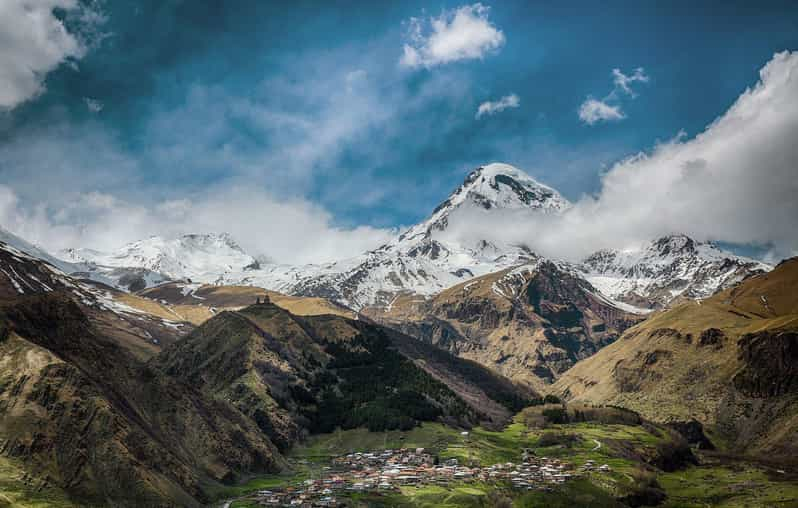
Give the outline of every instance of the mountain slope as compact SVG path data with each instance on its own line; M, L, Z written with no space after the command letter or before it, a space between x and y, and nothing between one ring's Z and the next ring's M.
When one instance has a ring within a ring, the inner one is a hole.
M0 453L22 462L29 476L65 489L77 503L120 506L198 506L210 500L207 488L220 482L229 482L244 474L279 470L283 460L265 436L246 418L225 402L206 397L193 387L152 370L114 338L107 336L66 292L53 291L5 300L0 307Z
M603 297L567 265L543 260L479 277L450 288L429 299L408 295L396 297L389 305L363 309L363 315L448 350L462 357L474 360L512 379L525 382L540 390L579 360L588 356L615 340L621 332L643 318L625 311Z
M337 427L350 428L366 426L375 430L413 426L415 422L441 419L462 425L471 425L481 421L503 422L534 394L517 386L481 367L372 324L331 315L298 317L270 303L261 303L233 312L223 312L206 322L183 340L166 349L151 362L154 368L230 401L251 418L280 448L285 449L307 432L331 431Z
M769 265L723 251L711 243L699 243L684 235L669 235L650 242L638 249L622 251L616 250L603 250L588 256L579 267L588 281L610 298L644 308L664 308L681 298L706 298L723 289L733 286L748 277L773 269Z
M1 227L0 228L0 243L4 244L8 247L12 248L19 252L27 254L27 255L46 262L58 269L67 273L83 269L80 265L64 261L64 260L50 255L49 253Z
M208 397L191 386L149 368L145 361L157 354L162 345L177 341L192 326L150 314L116 300L120 292L108 287L71 278L53 266L0 241L0 453L22 464L30 477L65 490L78 503L120 506L198 506L209 501L208 488L253 472L278 471L284 463L269 439L248 419L226 402Z
M83 312L110 337L114 337L121 345L141 358L146 358L157 352L162 344L171 343L189 331L191 326L175 315L155 314L136 308L136 297L97 282L74 279L49 263L32 256L0 241L0 303L26 297L56 292L66 293L80 304Z
M629 330L616 342L574 366L553 387L553 391L574 400L621 405L635 410L656 421L697 419L734 445L736 451L768 454L772 457L791 458L798 451L794 437L798 429L798 310L798 257L779 264L772 272L751 277L739 285L700 302L686 302L657 315Z

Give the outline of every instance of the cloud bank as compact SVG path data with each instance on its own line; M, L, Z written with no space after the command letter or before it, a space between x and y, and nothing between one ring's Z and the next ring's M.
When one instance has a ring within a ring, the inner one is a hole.
M487 101L480 104L476 113L475 118L478 119L485 115L493 115L509 108L518 108L520 105L520 98L515 94L511 94L506 96L505 96L496 101Z
M502 31L493 25L488 19L489 7L476 3L471 5L464 5L452 10L444 10L440 16L428 18L412 18L408 21L407 40L403 47L403 53L400 59L400 65L408 68L431 67L461 60L480 59L486 55L499 49L505 42L505 37Z
M201 232L229 232L245 250L254 255L265 254L275 261L296 264L325 262L353 256L384 243L394 235L396 231L363 226L347 228L334 225L332 216L325 210L305 200L298 199L280 200L265 192L241 187L213 189L186 199L161 201L146 206L126 201L118 196L97 192L82 193L69 204L53 209L40 204L31 208L24 207L14 192L8 186L0 185L0 223L3 227L52 252L68 247L87 246L106 251L113 250L133 240L158 235L170 238L185 234Z
M490 214L476 213L451 219L450 224L455 224L452 234L464 240L481 237L503 242L525 244L545 255L577 259L599 248L631 247L665 234L682 232L699 239L770 247L771 261L798 254L798 88L798 52L777 53L761 70L759 82L744 92L728 110L694 138L688 139L681 133L647 153L639 153L617 163L603 176L601 190L597 196L582 198L562 217L537 217L522 213Z
M87 42L78 34L68 31L63 22L54 15L54 9L61 9L70 14L80 17L85 26L100 22L102 18L79 4L77 0L3 0L0 4L0 109L11 109L43 92L45 76L64 62L76 60L82 58L87 50Z

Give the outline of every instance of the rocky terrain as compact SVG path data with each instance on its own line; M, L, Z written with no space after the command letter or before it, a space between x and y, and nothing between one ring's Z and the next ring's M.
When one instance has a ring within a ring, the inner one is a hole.
M388 306L367 308L362 311L366 316L466 358L472 359L513 379L524 382L541 390L545 384L552 382L575 363L614 341L627 328L644 318L626 311L606 299L567 265L542 260L537 262L479 277L452 287L429 299L408 295L397 296Z
M618 405L633 409L656 421L688 421L694 419L708 427L721 441L734 443L735 450L789 461L796 453L795 434L798 430L798 396L795 365L798 342L798 257L781 262L772 272L751 277L739 285L702 301L682 303L667 311L656 315L627 331L618 341L577 364L555 383L553 390L571 400Z

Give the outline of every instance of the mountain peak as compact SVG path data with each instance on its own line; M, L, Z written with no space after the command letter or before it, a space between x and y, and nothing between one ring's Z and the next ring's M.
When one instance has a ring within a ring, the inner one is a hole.
M446 200L453 206L457 206L469 200L485 209L500 208L522 209L528 208L546 212L561 211L571 205L554 189L539 182L520 169L505 163L492 163L475 169L467 176L463 184Z
M472 171L469 177L472 175L480 175L486 177L494 177L498 175L503 175L525 180L531 180L540 185L537 181L521 169L506 163L494 162L479 167Z
M171 279L180 279L187 278L214 282L226 272L236 272L257 264L255 259L244 251L229 233L204 233L202 234L187 234L173 238L154 236L130 243L111 253L105 253L88 249L73 249L61 251L61 256L76 262L90 263L97 267L109 269L133 267L142 268Z
M442 231L448 228L450 216L457 209L468 208L485 211L500 210L527 210L544 213L560 213L571 206L570 202L563 197L554 189L539 182L520 169L505 163L491 163L477 168L469 173L462 184L445 200L435 208L431 216L426 220L412 227L398 238L399 242L429 237L433 231Z
M243 249L229 233L225 232L220 233L190 234L185 234L180 238L180 242L186 245L190 245L200 247L227 248L244 253Z
M652 242L651 247L663 255L674 253L690 253L695 251L696 247L696 242L691 238L684 234L671 234L662 237Z

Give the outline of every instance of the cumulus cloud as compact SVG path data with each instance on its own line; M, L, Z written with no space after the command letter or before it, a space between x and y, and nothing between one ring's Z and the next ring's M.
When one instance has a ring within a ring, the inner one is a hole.
M515 94L512 94L505 96L496 101L487 101L480 104L475 116L478 119L485 115L493 115L509 108L518 108L520 105L520 98Z
M428 68L460 60L481 59L486 55L499 49L505 42L505 35L488 19L489 7L476 3L471 5L464 5L452 10L444 10L440 16L428 18L411 18L408 22L407 38L400 61L400 65L411 68L423 67Z
M697 239L771 247L770 259L777 259L798 254L798 145L795 141L798 134L798 53L777 53L761 70L759 83L744 92L728 110L694 138L688 139L681 133L647 153L637 154L617 163L603 177L599 195L582 198L562 217L538 217L511 211L505 215L474 212L473 216L450 219L450 224L461 224L453 234L481 236L496 241L525 244L545 255L576 259L597 249L633 246L665 234L682 232Z
M619 105L611 105L601 100L597 100L592 98L588 98L581 105L578 112L579 118L589 126L601 121L615 121L624 119L625 115L622 111Z
M72 62L83 57L88 47L88 42L79 34L68 31L63 21L54 16L54 9L60 9L75 16L77 20L85 26L95 25L103 20L101 15L83 6L76 0L3 0L0 4L0 65L0 109L10 109L40 94L44 89L44 81L47 74L65 62Z
M0 225L14 233L53 252L69 247L86 246L102 250L112 250L134 240L158 234L168 238L191 233L228 232L252 255L264 254L275 261L296 264L325 262L352 256L378 246L391 238L395 231L364 226L347 228L336 226L330 213L320 207L302 199L279 200L263 190L241 187L215 189L180 200L165 200L147 205L130 202L117 196L99 192L83 193L67 204L54 208L39 203L29 207L23 206L13 190L0 184Z
M650 79L642 67L637 67L631 74L627 75L617 68L612 69L613 89L605 97L599 100L588 96L578 110L578 116L586 125L592 125L601 122L624 120L626 116L622 109L621 101L623 97L635 98L638 94L632 89L632 84L636 82L647 83Z

